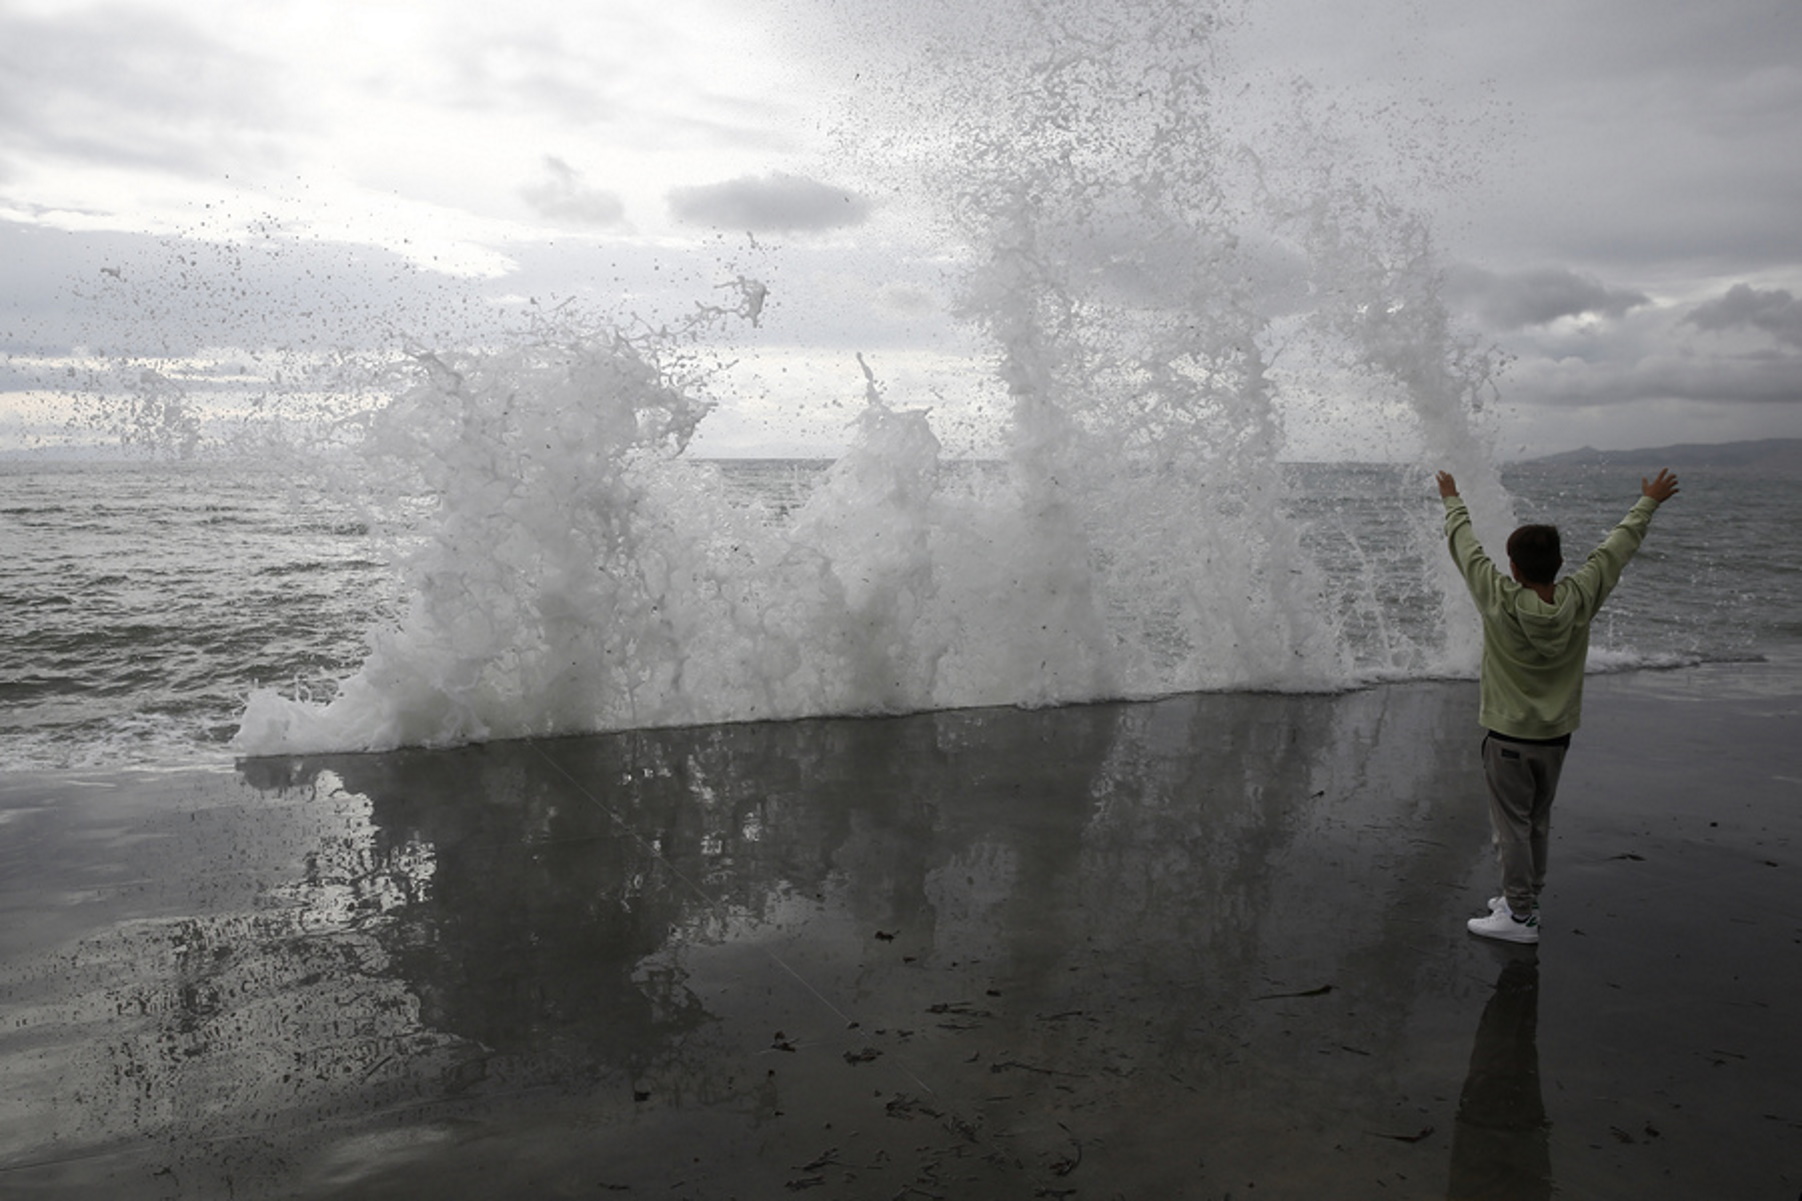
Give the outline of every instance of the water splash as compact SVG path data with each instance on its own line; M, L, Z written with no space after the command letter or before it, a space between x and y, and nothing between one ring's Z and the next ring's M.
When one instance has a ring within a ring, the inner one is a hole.
M1431 231L1417 212L1345 171L1329 138L1294 121L1282 146L1255 145L1221 126L1221 12L1193 4L1042 3L933 9L947 19L855 120L857 153L928 208L962 251L958 314L983 339L1007 407L1003 461L980 469L946 461L929 412L895 403L863 360L864 404L850 447L800 509L786 515L734 502L715 470L681 453L712 403L710 379L687 350L721 319L759 320L766 290L741 275L738 305L703 308L692 326L637 335L563 319L539 324L501 349L416 351L401 384L355 428L362 486L385 480L386 522L412 602L396 624L373 632L366 663L323 704L260 690L250 698L234 746L251 753L381 748L640 726L1006 704L1045 705L1207 688L1336 689L1370 678L1468 668L1474 650L1441 614L1395 621L1374 601L1382 574L1406 569L1410 607L1442 610L1457 586L1439 561L1436 518L1419 491L1388 498L1417 530L1348 574L1326 570L1285 464L1285 421L1341 422L1367 442L1411 445L1458 470L1486 514L1507 512L1478 412L1494 375L1490 357L1457 335L1440 300Z

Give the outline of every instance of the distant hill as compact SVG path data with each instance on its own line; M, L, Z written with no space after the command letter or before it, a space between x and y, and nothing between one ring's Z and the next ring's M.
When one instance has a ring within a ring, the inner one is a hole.
M1677 471L1688 469L1723 469L1802 474L1802 438L1730 442L1714 444L1685 444L1654 448L1603 451L1590 447L1524 461L1522 465L1595 466L1647 468L1669 467Z

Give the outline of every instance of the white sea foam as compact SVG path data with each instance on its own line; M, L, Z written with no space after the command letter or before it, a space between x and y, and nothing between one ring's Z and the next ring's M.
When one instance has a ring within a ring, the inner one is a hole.
M1704 661L1697 654L1666 651L1643 651L1628 647L1616 648L1592 648L1586 662L1586 671L1591 674L1608 674L1647 669L1669 669L1696 665Z

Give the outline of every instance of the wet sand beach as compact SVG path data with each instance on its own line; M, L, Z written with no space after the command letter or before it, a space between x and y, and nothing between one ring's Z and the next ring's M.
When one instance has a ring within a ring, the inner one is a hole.
M0 777L0 1196L12 1198L718 1198L1795 1197L1802 1188L1802 859L1802 692L1793 669L1745 665L1595 678L1561 790L1540 947L1484 944L1462 928L1493 891L1471 682L1411 683L1332 696L1198 695L1153 702L655 731L394 754L249 761L232 771Z

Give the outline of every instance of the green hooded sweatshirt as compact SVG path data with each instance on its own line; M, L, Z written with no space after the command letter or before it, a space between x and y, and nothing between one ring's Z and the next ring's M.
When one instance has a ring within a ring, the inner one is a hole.
M1480 724L1497 734L1544 741L1563 736L1578 728L1591 622L1641 543L1658 502L1643 496L1579 569L1556 583L1551 604L1498 569L1477 541L1466 506L1459 496L1446 497L1446 536L1453 557L1479 610L1484 632L1481 671Z

